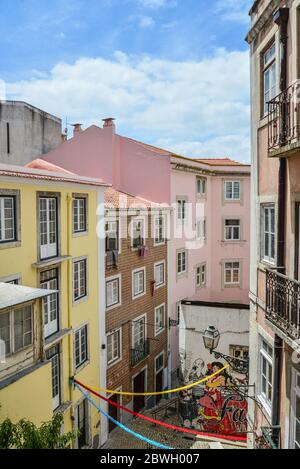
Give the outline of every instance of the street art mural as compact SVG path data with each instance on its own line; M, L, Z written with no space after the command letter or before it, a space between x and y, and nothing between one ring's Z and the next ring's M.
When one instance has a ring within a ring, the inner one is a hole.
M246 436L247 428L247 397L248 381L247 376L235 372L228 368L204 383L181 393L179 406L181 418L183 419L184 426L211 433L230 435ZM204 361L199 358L194 361L189 372L184 380L186 384L190 384L214 373L224 367L224 363L220 361L213 361L205 365Z

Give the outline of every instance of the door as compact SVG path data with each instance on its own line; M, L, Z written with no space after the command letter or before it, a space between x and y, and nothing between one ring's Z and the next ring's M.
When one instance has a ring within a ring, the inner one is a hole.
M40 259L46 259L56 257L58 253L57 244L57 199L54 197L41 197L39 200L39 214L40 236Z
M60 382L60 367L59 350L59 346L55 346L53 347L47 351L47 359L51 361L52 367L52 398L53 410L55 410L59 407L61 402L61 398L60 389L61 389Z
M156 392L161 392L163 389L163 369L156 374ZM162 395L157 395L156 398L156 404L157 404L161 401L162 397Z
M77 410L77 427L79 432L78 441L78 449L80 449L87 445L88 437L88 425L87 404L87 400L85 399L78 405Z
M109 403L109 415L113 418L118 421L120 420L120 413L118 408ZM121 403L120 402L120 396L115 394L116 395L111 396L109 399L117 404ZM109 433L111 433L117 426L115 423L110 420L109 421Z
M296 208L295 221L296 225L295 234L295 278L300 281L300 203L296 203Z
M133 392L136 393L141 393L145 392L145 379L146 373L144 369L143 371L136 376L133 381ZM145 406L145 396L134 396L133 403L133 410L136 412L140 412Z
M52 335L58 331L58 316L59 312L58 301L58 293L54 293L44 298L43 302L44 310L44 333L46 338ZM41 287L45 289L58 290L58 273L57 269L52 269L52 270L41 273Z

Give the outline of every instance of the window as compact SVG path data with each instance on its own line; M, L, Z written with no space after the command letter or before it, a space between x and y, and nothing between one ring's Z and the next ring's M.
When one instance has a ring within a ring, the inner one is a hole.
M0 243L10 242L16 240L16 216L15 197L11 196L0 196Z
M225 200L240 200L241 192L240 181L225 181Z
M165 329L165 304L163 304L155 308L155 337Z
M180 275L186 273L187 269L187 252L184 250L177 252L177 274Z
M224 266L225 274L225 285L238 285L240 282L240 262L225 262Z
M164 368L164 353L162 352L157 358L156 356L155 363L155 368L156 374Z
M138 320L133 321L132 326L133 327L132 332L132 338L133 348L138 350L139 346L144 345L146 337L146 316L141 317L137 319Z
M146 272L145 268L141 269L133 272L132 276L133 282L133 297L141 296L142 295L146 292L145 285L145 278Z
M262 256L265 261L273 263L275 262L275 205L270 205L268 206L264 206L262 209L263 212L262 217L263 218L262 223L263 227L262 232Z
M202 264L198 266L197 265L196 274L196 286L198 287L202 287L206 285L206 264Z
M57 345L47 350L46 355L47 359L51 361L52 367L52 396L53 410L56 410L60 405L61 400L60 393L60 367L59 350L59 346Z
M85 197L77 197L73 199L73 232L76 233L86 232L87 230L87 198Z
M75 343L74 347L75 351L75 367L76 369L82 366L88 359L88 348L87 325L86 325L75 331L74 336Z
M181 222L184 222L187 218L187 199L185 198L179 198L181 199L177 199L177 220Z
M155 287L158 288L164 285L165 283L165 262L161 262L156 264L155 264L154 268L155 280Z
M121 355L121 329L119 329L119 330L107 335L107 361L108 365L109 365L115 362L120 359Z
M119 222L117 221L107 221L105 226L106 236L106 252L117 251L119 251Z
M58 246L57 223L57 199L54 197L40 197L39 202L39 219L40 241L40 255L41 259L46 259L58 256Z
M207 181L205 178L198 178L197 181L197 195L200 197L204 197L206 195L206 191Z
M197 240L205 240L206 238L206 221L204 218L200 218L202 219L197 220L196 225L196 234Z
M234 345L230 345L229 350L229 355L230 355L238 359L244 360L248 360L249 356L249 347L247 346Z
M33 343L33 318L31 305L13 310L10 312L0 314L0 338L5 344L5 351L7 355L15 353L25 348Z
M260 379L259 386L260 396L262 400L270 411L272 400L272 393L273 367L272 363L273 355L273 350L271 346L263 339L261 339L261 345L259 354L260 366Z
M132 247L136 249L137 248L142 247L145 243L145 220L143 219L133 219L132 222Z
M225 240L228 241L235 241L240 240L240 220L238 219L226 219L225 222Z
M74 261L73 266L73 295L74 301L77 301L87 296L87 259L83 259L78 261Z
M118 277L106 280L106 306L107 308L121 304L120 303L120 276L118 276Z
M46 338L52 335L57 332L59 327L58 323L59 307L59 302L58 293L54 293L49 295L43 299L44 319L44 334ZM40 282L41 288L53 290L58 290L58 269L52 269L48 271L41 272L40 277Z
M155 239L154 244L155 246L160 245L165 243L166 237L166 232L165 234L166 227L166 223L165 216L161 215L159 216L155 216L154 219L154 233Z
M276 95L277 86L276 79L276 52L275 43L273 43L263 55L263 104L264 102L263 111L265 115L268 111L268 102L273 99Z

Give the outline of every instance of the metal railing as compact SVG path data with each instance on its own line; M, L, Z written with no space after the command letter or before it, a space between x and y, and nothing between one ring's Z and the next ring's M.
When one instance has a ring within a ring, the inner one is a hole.
M300 337L300 283L285 276L275 271L267 270L266 273L266 318L293 340L298 340Z
M297 81L274 98L268 102L268 149L270 153L273 150L277 150L281 147L295 143L300 139L300 108L299 104L300 92L300 82Z
M131 349L131 366L135 366L149 355L150 351L150 343L149 339L146 339L145 341L140 344L135 346L135 348Z

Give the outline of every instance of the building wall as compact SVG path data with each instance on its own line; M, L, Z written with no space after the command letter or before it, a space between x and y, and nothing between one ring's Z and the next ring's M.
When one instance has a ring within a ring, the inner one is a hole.
M96 387L100 385L99 366L100 351L99 340L98 262L98 241L96 233L96 227L97 191L91 189L87 186L63 183L48 183L39 181L35 184L20 179L4 178L0 179L0 190L18 190L20 194L20 217L21 239L14 247L4 244L0 245L0 279L15 274L20 277L20 284L33 287L39 287L39 270L33 266L38 260L37 194L40 192L57 193L60 199L59 220L59 231L60 255L70 256L70 260L66 260L61 263L53 261L49 269L55 267L59 268L59 276L60 330L70 330L69 334L64 334L60 340L61 380L61 392L64 416L64 428L66 432L74 426L73 418L75 406L83 396L69 384L70 377L74 376L82 382ZM88 296L77 304L72 302L72 259L87 255L88 265ZM88 232L84 236L72 236L72 193L88 194ZM88 322L88 340L89 360L77 373L74 368L73 330ZM36 372L38 379L33 375L32 387L39 383L38 390L31 396L24 393L22 407L29 409L34 408L32 400L35 395L39 394L38 401L43 402L43 395L46 386L51 396L51 380L45 381L47 367ZM97 410L90 407L91 439L99 435L99 415ZM11 399L14 400L14 392L20 393L20 386L16 384L9 387ZM46 413L42 412L38 423L42 423ZM1 393L5 396L6 390L1 390L0 395L0 401L2 401ZM31 415L37 421L37 411ZM99 190L103 203L103 189ZM30 374L26 379L26 383L31 381ZM48 338L46 348L51 346ZM23 411L18 410L18 416Z
M261 260L261 248L262 244L261 233L261 204L273 203L275 207L276 231L278 225L284 221L278 219L278 188L279 158L270 158L268 154L268 118L261 115L262 76L261 69L261 56L273 39L276 45L277 95L280 91L279 82L281 57L280 52L280 40L278 27L272 20L272 13L279 7L290 7L290 14L288 28L288 63L287 76L288 86L298 78L298 57L299 35L297 31L297 9L300 4L298 0L285 1L266 0L259 2L257 10L252 14L252 27L264 12L268 11L263 28L258 27L256 32L248 39L250 43L251 61L252 144L252 170L251 205L251 248L250 299L250 357L259 356L260 342L262 338L274 347L274 338L277 331L265 317L266 309L266 268L274 268L276 264L271 265ZM295 278L295 203L298 199L298 194L300 190L299 177L299 151L287 158L287 178L285 231L286 239L285 249L286 273L291 279ZM293 371L297 366L292 360L292 352L284 337L282 356L280 403L281 443L283 448L288 448L290 444L292 410L291 405L291 378ZM249 419L259 436L262 426L270 426L272 422L272 414L265 408L249 400ZM257 383L256 390L256 398L258 397L260 376L259 360L251 359L250 364L250 383ZM249 435L249 445L253 446L256 437Z
M108 389L133 392L132 378L147 366L147 382L146 391L150 392L155 390L155 358L164 351L164 367L167 368L168 352L167 344L168 328L168 300L167 243L160 246L154 246L154 241L150 236L152 228L152 217L150 211L145 213L148 218L148 230L149 236L145 243L148 248L148 256L140 257L139 252L131 249L131 240L128 235L131 217L120 216L121 244L117 268L106 268L106 280L116 275L121 275L121 305L106 311L106 332L108 333L121 328L122 338L122 356L121 360L107 368L107 385ZM148 357L133 367L131 365L132 331L132 321L143 314L147 314L146 336L150 339L150 352ZM132 271L146 266L146 294L137 299L132 299ZM154 263L165 260L165 285L152 292L152 283L154 279ZM155 337L155 307L165 303L165 330ZM122 396L122 404L131 408L133 404L131 396ZM124 412L122 418L125 422L130 416ZM148 403L153 406L154 401ZM169 383L165 382L164 387Z
M10 164L15 164L24 165L42 154L46 153L59 145L62 141L61 130L61 119L57 118L28 104L22 102L8 101L1 101L0 106L0 162ZM9 124L9 144L7 136L7 124Z

